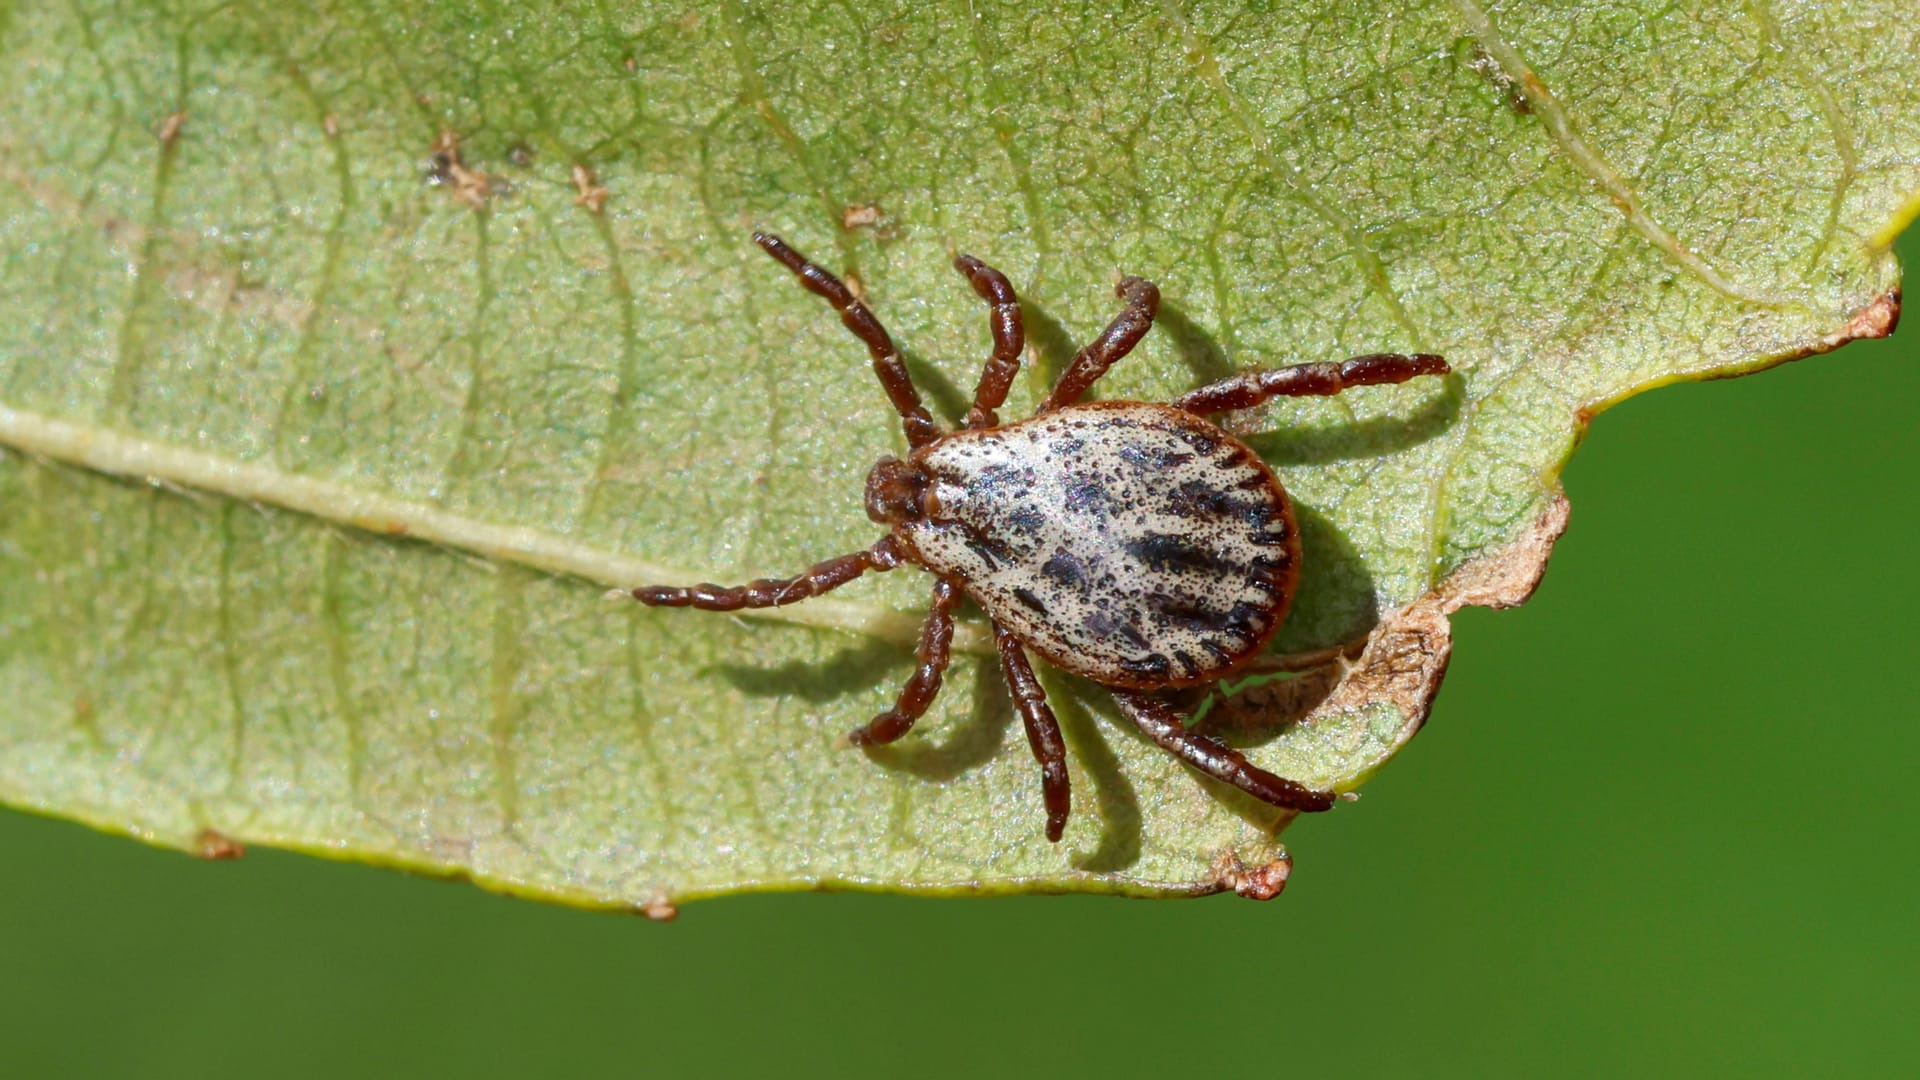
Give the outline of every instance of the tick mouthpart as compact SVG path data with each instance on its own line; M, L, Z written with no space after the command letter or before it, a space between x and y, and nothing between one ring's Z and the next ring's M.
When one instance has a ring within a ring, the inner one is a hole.
M879 460L868 474L865 491L866 510L870 518L877 523L892 525L919 520L924 516L924 501L930 478L919 465L888 456Z

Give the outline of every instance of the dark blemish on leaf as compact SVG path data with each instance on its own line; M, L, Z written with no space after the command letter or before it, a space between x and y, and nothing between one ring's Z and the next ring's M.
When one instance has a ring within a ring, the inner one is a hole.
M1531 115L1533 108L1518 80L1506 72L1497 59L1490 54L1480 42L1472 42L1463 61L1465 67L1479 75L1492 85L1511 110L1522 115Z
M507 194L508 187L504 182L493 179L485 172L468 166L463 159L458 136L450 130L443 130L433 145L430 166L426 179L429 184L448 188L454 199L472 210L483 211L494 196Z

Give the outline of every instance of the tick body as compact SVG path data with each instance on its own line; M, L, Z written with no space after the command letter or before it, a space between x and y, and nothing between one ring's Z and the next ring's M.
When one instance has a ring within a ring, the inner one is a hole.
M794 579L763 579L743 586L641 587L632 592L644 604L726 610L797 603L873 572L913 562L936 576L930 611L921 633L917 666L893 707L847 737L855 745L882 744L902 737L936 697L949 659L954 609L964 593L992 619L1002 670L1041 770L1049 840L1060 840L1071 807L1064 743L1026 651L1111 689L1121 712L1155 743L1195 768L1274 805L1305 811L1327 810L1338 797L1259 770L1233 749L1187 729L1185 718L1152 692L1214 682L1258 654L1283 623L1297 583L1302 553L1288 496L1264 460L1205 415L1253 406L1274 396L1322 395L1450 371L1438 356L1385 354L1248 372L1194 391L1171 403L1079 402L1079 398L1150 329L1159 302L1158 288L1140 278L1124 278L1116 288L1124 309L1071 363L1033 418L1002 425L996 414L1008 394L1024 344L1019 303L1005 276L967 255L953 263L989 307L993 346L963 430L943 433L928 416L893 344L877 319L841 282L771 235L757 233L754 241L832 305L866 348L912 448L907 458L883 457L868 474L865 509L890 532L869 549L823 562Z
M917 452L913 459L928 479L920 516L897 523L894 537L919 563L938 575L955 577L992 619L1053 665L1107 685L1143 689L1182 687L1213 681L1260 650L1280 625L1294 590L1300 555L1289 502L1270 469L1244 444L1205 420L1163 405L1115 402L1067 406L1006 427L955 434Z

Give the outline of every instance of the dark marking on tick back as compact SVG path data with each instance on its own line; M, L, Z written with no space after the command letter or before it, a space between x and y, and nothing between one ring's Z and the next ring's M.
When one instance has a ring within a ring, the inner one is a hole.
M1223 442L1211 433L1195 427L1179 426L1170 429L1173 434L1203 456L1210 456L1221 449Z
M1155 572L1181 572L1224 575L1237 573L1244 575L1245 570L1220 553L1202 546L1189 537L1166 533L1151 533L1126 542L1125 550Z
M992 570L1017 561L1002 538L990 535L968 522L962 521L954 524L964 533L966 546Z
M1169 450L1161 446L1152 444L1136 444L1122 447L1117 455L1121 460L1140 469L1157 471L1176 468L1194 460L1195 454Z
M1262 528L1277 514L1273 503L1263 499L1249 500L1235 498L1232 493L1198 479L1190 479L1183 482L1168 495L1168 509L1179 517L1196 520L1242 519L1252 530Z
M1165 655L1151 654L1143 657L1122 659L1121 664L1128 672L1140 677L1164 679L1170 674L1171 662Z
M1105 514L1113 510L1113 500L1107 487L1094 477L1082 476L1070 479L1064 487L1063 500L1066 508L1079 513L1092 514Z
M1025 536L1031 536L1041 531L1046 523L1047 518L1041 507L1030 502L1018 505L1003 515L1001 519L1009 530Z
M1085 567L1077 557L1067 551L1058 551L1041 566L1041 574L1046 578L1064 587L1080 590L1085 588L1087 575Z
M1035 612L1043 616L1048 614L1048 610L1044 602L1030 589L1023 587L1017 587L1011 591L1015 598Z
M1224 631L1229 634L1249 639L1255 638L1266 623L1265 609L1251 604L1241 603L1234 606L1224 617L1221 624Z
M1195 598L1156 594L1149 598L1155 613L1170 626L1195 634L1206 635L1216 635L1228 632L1230 628L1225 617Z

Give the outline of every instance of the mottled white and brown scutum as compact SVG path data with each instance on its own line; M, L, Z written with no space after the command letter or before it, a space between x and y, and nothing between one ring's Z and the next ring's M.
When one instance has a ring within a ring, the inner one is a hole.
M997 622L1058 667L1109 685L1142 688L1181 687L1217 679L1263 647L1284 619L1297 579L1300 551L1289 502L1269 467L1247 445L1205 420L1160 404L1112 402L1070 406L999 428L956 433L916 453L911 461L929 474L922 519L898 524L895 535L933 573L960 578L965 591Z
M834 307L849 330L864 343L912 451L906 459L883 457L869 473L865 495L867 514L890 532L870 548L822 562L798 577L761 579L741 586L641 586L631 594L645 604L727 611L800 602L851 582L865 573L918 563L937 578L917 651L918 665L892 707L846 737L854 745L877 745L904 737L938 694L950 656L956 604L969 595L991 619L1002 672L1039 764L1048 840L1059 841L1069 815L1070 785L1064 740L1025 650L1110 688L1120 711L1152 741L1190 766L1270 804L1305 811L1326 810L1340 797L1261 770L1235 750L1188 728L1185 718L1153 692L1214 681L1260 651L1284 621L1297 583L1301 553L1289 500L1269 467L1245 444L1202 417L1252 406L1278 395L1331 395L1353 386L1387 384L1451 371L1439 356L1384 354L1247 372L1193 391L1168 404L1079 401L1150 329L1160 304L1158 287L1139 277L1122 278L1115 289L1125 306L1104 331L1075 356L1031 419L1002 425L995 413L1008 396L1025 345L1020 305L1006 276L967 255L953 263L989 307L993 346L962 430L943 432L927 412L893 342L874 315L843 283L772 235L755 234L756 243Z

